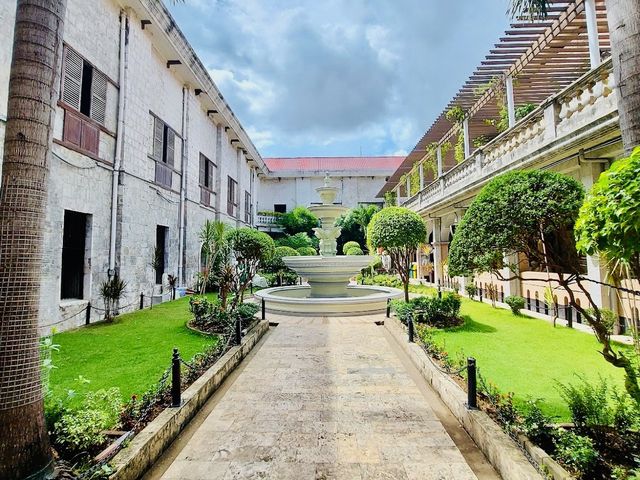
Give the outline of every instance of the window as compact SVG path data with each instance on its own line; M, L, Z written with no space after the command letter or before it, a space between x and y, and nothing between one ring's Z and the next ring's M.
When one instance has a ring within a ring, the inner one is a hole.
M65 46L64 55L64 66L61 101L69 108L65 110L65 116L62 140L98 156L99 138L99 125L104 125L105 121L107 94L107 77L82 58L78 53Z
M212 206L212 195L215 195L214 190L214 182L216 165L201 153L200 156L199 172L200 198L201 203L208 206Z
M233 178L229 176L228 179L228 187L227 191L228 195L227 200L227 212L229 216L236 217L237 213L238 200L237 183Z
M245 217L244 221L248 224L251 224L252 211L251 196L249 192L245 190L245 208L244 213Z
M156 243L154 251L153 265L155 272L155 280L156 284L162 284L167 262L167 250L166 246L168 234L168 227L164 226L156 226Z
M287 209L286 204L274 204L274 212L279 213L286 213Z
M167 188L171 188L172 184L172 176L174 164L176 136L175 132L161 120L154 116L153 119L153 142L152 157L155 161L155 182L158 184Z
M85 264L88 226L88 215L78 212L65 210L64 215L63 237L61 271L61 299L84 299Z

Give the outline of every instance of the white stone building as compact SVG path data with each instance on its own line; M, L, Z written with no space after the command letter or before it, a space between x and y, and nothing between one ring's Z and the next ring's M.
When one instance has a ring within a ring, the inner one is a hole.
M200 230L206 219L219 219L234 225L253 226L256 208L269 209L282 202L288 209L314 201L313 189L327 168L299 175L295 170L271 172L167 10L156 0L92 0L90 9L85 0L68 0L64 31L64 50L59 100L56 113L45 237L45 249L41 296L41 325L43 334L55 326L59 331L86 323L86 305L92 304L89 321L100 319L102 304L98 291L100 284L115 272L127 282L126 297L121 303L122 311L138 308L141 292L147 306L153 294L167 296L167 275L177 275L180 285L191 286L200 267ZM350 206L375 200L375 194L402 159L381 170L373 159L369 173L341 166L338 158L330 172L343 186L342 200ZM4 27L0 33L0 141L4 138L15 1L0 0L0 20Z

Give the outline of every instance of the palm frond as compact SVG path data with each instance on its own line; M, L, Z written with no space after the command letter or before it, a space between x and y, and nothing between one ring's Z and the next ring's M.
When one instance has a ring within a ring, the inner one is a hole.
M527 17L531 20L542 20L547 18L548 14L548 9L550 5L550 0L510 0L510 5L507 14L513 19L524 16Z

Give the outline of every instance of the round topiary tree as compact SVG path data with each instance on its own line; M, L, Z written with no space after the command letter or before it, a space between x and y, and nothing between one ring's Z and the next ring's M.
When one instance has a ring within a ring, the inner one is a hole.
M353 256L364 255L364 253L362 249L358 246L352 246L346 250L345 255L349 256Z
M313 247L309 247L305 246L306 247L300 247L296 249L297 253L301 256L316 256L317 252Z
M271 260L268 265L269 270L277 275L278 281L278 286L282 285L282 278L285 273L292 272L286 265L283 260L284 257L293 256L299 256L299 253L294 249L290 247L284 246L280 246L275 248L274 254Z
M347 250L354 247L361 248L359 243L355 241L349 241L345 243L342 248L342 253L345 255L347 255Z
M237 262L237 269L236 293L232 305L232 310L241 302L245 290L257 272L259 267L268 263L274 255L276 249L273 239L265 233L246 227L229 230L225 234L225 240Z
M456 230L449 252L449 273L453 276L489 272L504 280L503 268L508 267L511 272L509 278L522 278L518 264L506 264L504 257L518 254L525 257L528 264L540 271L549 273L548 279L566 292L570 305L577 310L592 328L597 339L603 346L601 353L606 361L625 371L627 392L640 403L640 388L633 361L610 341L612 326L607 313L596 304L591 294L591 280L582 275L574 233L574 228L584 197L583 185L571 177L555 172L534 170L511 172L497 177L487 184L473 201ZM610 233L599 231L600 220L595 220L592 226L586 220L578 226L578 238L594 248L599 240ZM580 304L576 299L577 290L588 300L589 305ZM613 198L622 198L622 192L609 186ZM597 188L595 193L609 198L609 193ZM603 202L605 212L615 205L615 200L610 204ZM587 237L593 234L597 240L592 243ZM610 181L605 178L602 185L610 185ZM637 212L629 213L632 218L637 218ZM600 205L600 199L590 205ZM593 207L585 206L584 213Z
M400 207L388 207L375 214L369 224L367 238L373 248L382 248L391 258L392 264L399 274L404 286L405 301L409 301L408 288L411 263L417 248L426 241L427 233L426 227L421 217L416 213L406 208Z

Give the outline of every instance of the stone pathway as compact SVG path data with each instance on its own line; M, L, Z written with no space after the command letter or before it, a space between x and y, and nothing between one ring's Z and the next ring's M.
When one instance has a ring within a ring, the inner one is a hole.
M435 413L421 387L416 384L385 335L383 327L376 326L371 318L291 318L268 316L278 322L235 380L178 453L164 472L153 471L145 478L161 478L165 480L243 479L258 478L287 479L473 479L477 477ZM479 478L498 478L480 455ZM469 458L469 438L466 445L461 447ZM471 453L477 460L479 456L477 450Z

